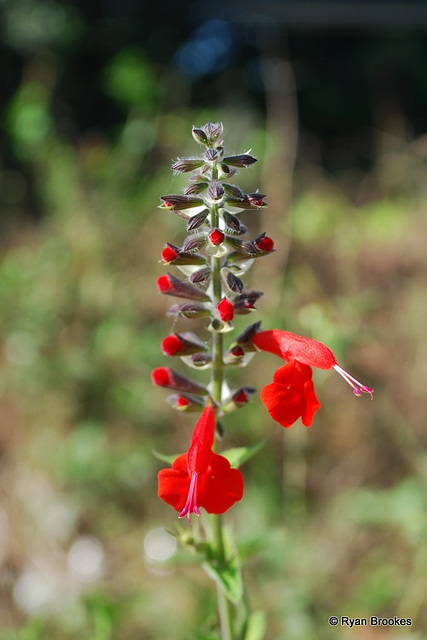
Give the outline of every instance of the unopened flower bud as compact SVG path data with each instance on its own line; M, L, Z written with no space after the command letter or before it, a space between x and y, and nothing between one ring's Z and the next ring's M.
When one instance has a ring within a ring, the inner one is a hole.
M256 158L248 153L243 154L228 156L223 159L223 162L234 167L245 168L243 167L248 167L258 161Z
M274 249L274 241L264 233L263 233L254 240L253 243L259 251L263 252L268 253L272 252Z
M192 273L190 277L190 281L192 284L199 285L203 285L207 283L211 275L211 270L209 266L207 266L203 268L196 271Z
M183 191L184 195L196 195L203 192L207 188L208 184L205 182L195 182L197 183L192 183L187 186Z
M241 199L239 198L244 198L244 194L240 187L239 186L227 183L223 183L223 187L226 194L231 197Z
M204 402L198 397L183 393L179 393L168 396L166 400L174 409L181 411L200 412L200 408L204 406Z
M206 162L210 162L211 163L215 162L218 158L219 154L218 151L212 148L208 148L204 154L204 158Z
M252 207L259 208L267 206L267 203L264 202L264 198L268 196L265 195L258 192L254 193L250 193L246 194L249 201Z
M184 242L182 248L184 252L190 252L196 251L202 248L206 244L207 240L205 234L201 234L197 235L192 235L187 237Z
M161 258L164 263L170 263L176 259L179 255L179 248L175 247L175 246L168 243L164 248L162 251Z
M206 219L209 213L209 209L206 209L193 216L188 220L187 225L187 231L191 231L198 228L202 226Z
M248 290L235 298L234 303L235 313L239 315L243 315L247 314L256 309L255 304L259 298L263 295L263 292L252 290Z
M258 193L251 194L246 194L241 198L237 198L229 196L226 197L225 200L226 205L243 209L248 210L252 210L267 206L267 203L263 202L266 195Z
M237 169L230 166L224 163L221 163L220 166L222 173L228 177L231 177L237 173Z
M202 255L183 251L174 245L170 243L166 243L161 255L162 260L165 264L188 265L202 265L206 263L206 259Z
M215 181L211 182L208 189L208 193L209 197L213 200L217 200L221 199L224 194L224 188L220 182L218 181Z
M164 354L168 356L183 356L206 351L207 347L198 337L197 335L191 332L185 332L183 333L175 333L166 337L163 341L161 347Z
M178 317L183 317L189 319L196 319L210 316L210 310L203 306L192 303L182 304L183 305L178 304L172 305L167 312L167 316Z
M236 345L243 347L245 351L256 351L256 347L254 347L252 340L253 336L260 331L261 326L261 322L259 321L252 324L245 328L242 333L238 335L232 348Z
M208 138L206 134L203 129L199 128L193 126L192 131L193 138L194 138L196 142L200 144L205 145L208 143Z
M227 298L223 298L217 305L217 309L220 319L224 322L229 322L233 320L234 316L234 306Z
M246 226L242 223L240 221L236 216L227 211L223 211L223 219L226 226L226 231L239 235L243 234L247 232Z
M211 356L207 353L205 353L199 352L192 355L191 356L191 362L194 367L199 368L205 367L210 364L211 360Z
M217 147L222 144L223 138L223 123L207 123L203 128L205 132L210 143Z
M168 367L159 367L152 371L152 380L155 385L166 388L170 388L175 390L198 395L206 395L208 392L205 387L180 374Z
M249 241L242 241L232 237L227 237L227 244L233 247L238 254L240 254L241 258L249 258L257 256L257 250L253 243ZM228 261L230 262L236 261L232 259Z
M223 270L222 273L225 274L225 281L228 287L233 293L237 293L241 294L244 288L244 284L242 280L236 276L229 270Z
M172 210L184 210L199 207L203 205L204 203L203 199L194 196L170 194L171 195L161 196L161 200L163 200L163 204L159 207Z
M224 240L225 236L223 232L219 229L215 228L210 232L208 237L209 237L210 242L215 246L219 246Z
M184 158L180 158L173 164L171 168L175 171L181 173L193 171L201 167L204 163L203 159L196 157L186 157Z
M159 277L157 281L157 286L160 293L201 301L210 301L210 297L206 293L186 282L182 281L171 274L167 274Z
M244 406L247 404L256 391L256 389L252 387L242 387L233 393L224 403L223 410L227 413Z

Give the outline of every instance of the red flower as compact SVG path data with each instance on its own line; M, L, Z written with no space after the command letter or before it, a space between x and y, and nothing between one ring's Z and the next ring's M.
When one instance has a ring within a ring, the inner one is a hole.
M212 452L215 429L215 418L213 408L208 406L203 411L195 427L189 448L186 454L179 455L173 463L171 469L162 469L158 475L158 494L160 498L179 512L179 518L186 516L190 522L191 512L200 515L200 507L204 508L208 513L222 514L243 497L243 477L239 469L232 469L226 458Z
M355 395L360 396L362 392L369 393L373 399L373 389L362 384L336 364L335 356L327 346L315 340L297 335L283 330L270 330L257 332L252 336L251 341L260 350L270 352L286 360L288 364L280 368L275 374L272 383L264 388L261 394L261 399L272 417L283 426L289 427L301 416L304 426L310 426L315 412L321 407L314 392L311 367L326 369L334 368L352 387Z

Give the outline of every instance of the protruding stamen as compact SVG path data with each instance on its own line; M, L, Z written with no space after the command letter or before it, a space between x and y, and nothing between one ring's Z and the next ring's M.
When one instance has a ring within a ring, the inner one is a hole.
M197 496L197 480L198 476L197 472L194 472L191 477L191 481L186 503L183 509L178 517L182 518L186 515L188 520L191 524L191 514L192 512L199 517L200 513L199 509L196 504Z
M362 384L356 379L336 364L333 368L340 374L353 389L353 391L356 396L360 396L362 392L369 393L373 400L373 395L374 389L368 387Z

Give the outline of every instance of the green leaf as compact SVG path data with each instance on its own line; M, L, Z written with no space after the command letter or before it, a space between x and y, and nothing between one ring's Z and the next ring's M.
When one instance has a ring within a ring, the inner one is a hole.
M152 450L152 455L153 453L154 457L161 461L165 462L171 465L180 454L176 454L170 455L164 454L155 450Z
M268 439L266 439L250 447L239 447L226 450L220 453L230 462L230 465L234 468L239 468L241 465L252 457L264 446Z
M266 627L266 613L263 611L255 611L249 616L245 635L243 640L261 640L265 637Z
M235 604L239 603L242 599L243 595L243 585L239 561L237 557L233 556L227 563L225 566L217 566L208 562L203 563L203 568L211 579L215 580L227 598L229 600Z

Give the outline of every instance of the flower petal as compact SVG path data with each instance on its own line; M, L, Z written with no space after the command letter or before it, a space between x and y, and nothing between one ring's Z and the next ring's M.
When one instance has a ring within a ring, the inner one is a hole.
M322 369L332 369L336 364L336 360L334 355L330 349L325 345L317 341L310 338L300 336L284 330L269 330L257 332L252 338L252 341L258 349L272 353L281 357L287 361L296 360L303 364Z
M237 469L231 468L230 464L226 458L218 454L212 454L211 464L204 475L201 479L201 488L200 492L199 505L205 508L208 513L221 514L228 510L234 503L242 498L244 489L244 483L242 473Z
M284 427L289 428L300 416L305 426L310 426L315 413L321 406L315 394L312 379L312 371L309 366L294 360L275 371L273 382L265 387L261 393L261 399L273 419Z

